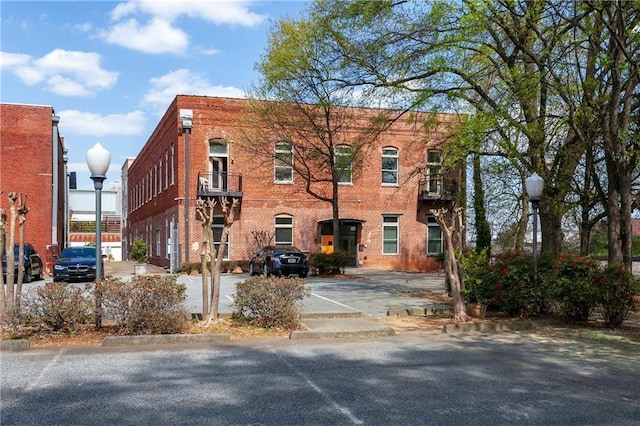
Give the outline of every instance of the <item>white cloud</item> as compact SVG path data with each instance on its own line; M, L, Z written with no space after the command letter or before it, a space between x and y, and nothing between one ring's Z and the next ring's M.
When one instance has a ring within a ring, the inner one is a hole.
M194 73L187 69L180 69L159 77L150 79L151 88L144 97L144 103L153 107L159 111L164 111L176 95L184 94L187 95L196 95L241 98L245 96L244 91L232 86L218 86L210 84L203 76Z
M106 42L122 46L147 53L183 53L188 45L188 38L187 34L180 30L171 26L169 22L157 18L153 18L150 23L145 26L141 26L137 20L131 19L116 25L110 28L109 32L103 32L103 36Z
M36 85L46 81L48 90L61 96L90 96L98 90L111 88L117 81L118 73L105 70L100 67L101 57L98 53L92 52L71 51L56 49L36 60L31 55L2 52L0 59L2 67L12 72L24 83L28 85Z
M137 13L148 14L172 22L183 16L201 19L220 25L228 24L233 25L251 26L260 25L267 17L254 13L249 10L250 2L244 1L222 0L202 0L138 1L134 0L124 3L120 3L112 11L111 18L116 21Z
M109 28L100 32L100 37L104 38L106 42L148 53L184 53L188 45L189 40L187 34L173 24L184 16L194 19L199 19L219 25L239 25L249 27L258 25L264 21L267 17L249 11L249 2L243 1L221 0L200 0L142 1L133 0L119 4L112 10L111 19L116 23ZM148 15L152 17L146 22L142 23L138 15Z
M113 114L103 115L75 110L64 110L56 112L60 119L60 126L62 135L83 135L100 137L110 135L141 135L146 132L145 123L145 114L141 111L135 111L124 114Z

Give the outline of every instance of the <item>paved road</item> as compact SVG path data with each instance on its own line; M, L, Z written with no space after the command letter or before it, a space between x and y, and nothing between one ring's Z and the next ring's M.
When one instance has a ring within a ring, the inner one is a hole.
M311 289L311 297L304 300L302 311L308 314L345 314L360 313L366 317L378 317L385 316L389 310L426 306L419 299L409 297L407 292L423 290L445 292L444 277L433 273L419 273L358 269L347 269L345 276L334 278L310 276L305 280ZM185 284L187 288L186 307L189 312L202 313L202 275L179 275L177 281ZM226 274L221 275L220 314L230 314L233 310L233 297L236 283L249 278L248 274ZM105 263L105 273L126 280L133 276L134 262ZM152 274L165 274L164 269L147 264L147 273ZM51 278L24 285L25 290L51 281Z
M444 281L443 277L430 274L416 274L395 272L388 272L383 275L381 271L370 271L354 270L349 272L348 279L340 278L333 279L324 277L308 277L306 281L311 290L311 296L304 300L302 312L307 313L324 314L335 313L346 314L358 312L365 316L377 317L386 316L388 310L424 306L423 302L418 299L409 297L407 292L425 290L444 292ZM220 314L233 312L232 302L236 283L249 278L248 274L223 274L221 281ZM178 280L187 286L187 297L186 301L187 309L192 312L202 312L202 281L201 276L181 276Z
M640 356L634 345L616 343L610 340L580 342L568 337L553 341L542 335L523 333L471 334L413 333L368 340L255 340L194 346L169 346L125 348L54 348L2 353L0 419L2 425L204 425L468 425L558 424L563 425L637 424L640 419Z

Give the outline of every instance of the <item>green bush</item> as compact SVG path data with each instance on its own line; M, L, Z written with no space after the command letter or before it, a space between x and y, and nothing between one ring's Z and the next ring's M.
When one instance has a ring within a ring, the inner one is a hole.
M599 272L598 267L594 260L589 257L581 257L574 255L559 255L554 262L552 270L542 274L549 290L551 299L567 322L574 323L587 321L596 305L597 299L596 288L593 283L596 276Z
M634 296L640 292L640 283L638 278L634 277L631 272L619 266L607 268L599 274L594 281L595 292L598 306L601 310L602 318L606 327L613 328L619 328L629 315L634 308Z
M330 274L341 274L347 263L347 254L343 252L338 251L330 254L320 253L312 254L309 260L310 267L315 269L319 275Z
M462 266L464 274L464 287L463 295L466 301L470 303L478 303L489 304L493 298L493 284L489 275L489 261L486 249L479 252L474 251L470 251L464 254L461 258Z
M538 302L541 298L540 290L535 284L533 270L533 264L531 256L524 256L516 252L507 252L495 257L493 264L489 267L488 278L493 285L493 304L500 310L511 316L525 316L533 312L537 311Z
M102 304L102 317L116 322L119 332L123 334L164 334L179 333L184 330L188 322L186 309L184 304L186 289L184 284L177 283L174 275L165 276L152 275L148 276L135 276L127 282L114 278L107 278L96 281L94 291L100 293Z
M131 251L131 256L132 260L139 262L146 262L147 258L148 249L148 245L140 238L135 238L132 244Z
M300 302L310 294L310 289L305 286L305 280L300 278L271 277L255 276L236 284L236 291L234 297L234 309L233 318L246 318L253 325L268 328L281 328L291 330L300 328Z
M38 328L53 331L73 332L77 331L79 325L87 323L90 317L92 302L83 294L85 289L62 282L57 282L38 287L24 294L22 298L22 306L23 320L32 324Z

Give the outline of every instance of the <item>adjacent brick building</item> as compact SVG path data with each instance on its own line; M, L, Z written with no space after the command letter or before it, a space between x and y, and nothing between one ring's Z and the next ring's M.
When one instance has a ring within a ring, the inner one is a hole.
M50 275L52 268L52 255L58 253L65 240L65 199L66 165L64 142L58 131L58 119L52 106L45 106L1 103L0 108L0 208L4 209L10 219L7 195L11 192L27 194L26 204L29 209L24 229L25 241L31 243L40 254L46 265L46 272ZM18 231L16 225L15 239L18 243Z
M123 206L127 207L123 215L123 249L125 254L135 238L142 238L149 246L149 262L172 268L186 261L200 262L203 225L196 218L196 198L226 195L240 201L230 233L225 257L230 260L246 260L259 248L253 234L263 231L275 237L273 243L292 244L309 253L315 253L335 247L348 253L350 266L381 269L427 270L439 267L436 256L442 249L442 234L429 209L453 203L464 179L462 167L442 176L442 143L457 119L454 115L440 114L427 136L406 120L399 120L379 138L365 162L363 174L340 187L340 240L333 245L331 222L332 214L331 205L311 197L302 188L303 181L294 175L283 179L274 162L261 162L235 143L242 135L243 109L248 100L181 95L176 97L137 157L123 166ZM222 222L221 215L213 224L218 243ZM419 169L427 173L414 173Z

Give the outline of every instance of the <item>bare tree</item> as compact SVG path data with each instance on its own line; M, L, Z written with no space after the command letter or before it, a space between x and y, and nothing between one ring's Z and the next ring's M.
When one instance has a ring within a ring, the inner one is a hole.
M212 198L205 199L199 198L196 203L196 211L202 223L205 239L204 244L208 245L209 249L209 257L212 261L212 267L211 282L210 289L205 277L203 277L203 321L208 324L218 320L221 270L225 249L228 239L229 229L233 224L235 217L235 212L239 203L239 198L234 198L230 202L226 196L220 196L217 200ZM224 217L224 224L220 238L220 242L217 248L214 242L213 221L214 210L218 204ZM202 273L206 275L206 266ZM206 299L209 294L209 300ZM202 261L206 265L206 261Z
M6 253L6 283L2 283L2 279L0 276L0 284L3 284L0 294L0 314L16 309L20 309L20 303L22 288L22 283L24 276L24 225L29 208L26 205L26 195L21 193L11 192L7 196L9 203L10 218L7 226L7 217L4 210L0 209L0 249ZM16 259L14 250L15 242L15 225L18 221L19 230L18 271L18 277L15 276L14 267Z

